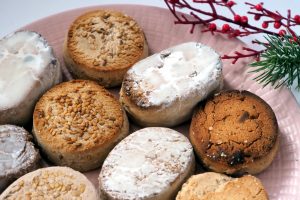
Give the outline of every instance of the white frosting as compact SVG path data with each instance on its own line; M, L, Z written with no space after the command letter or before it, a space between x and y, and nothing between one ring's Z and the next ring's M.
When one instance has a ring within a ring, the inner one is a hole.
M39 36L38 34L31 32L19 32L7 39L2 40L0 44L0 108L8 108L13 105L18 104L21 99L32 89L33 85L36 81L41 73L43 73L44 68L51 62L51 48L47 45L45 45L43 40Z
M135 83L132 90L142 90L144 94L143 95L147 97L149 105L158 105L171 103L178 98L183 98L189 94L192 93L205 91L203 98L210 92L220 87L222 72L222 64L219 55L214 50L207 46L193 42L189 42L173 47L151 56L135 64L128 72L132 77L136 84Z
M172 183L182 175L188 168L194 160L193 151L192 147L188 139L181 134L173 130L166 128L156 128L153 127L141 129L130 135L118 144L110 153L106 159L101 170L99 179L100 183L100 188L106 192L112 199L151 199L165 191L172 186Z
M34 32L20 31L3 38L0 42L0 112L13 108L23 103L27 99L31 104L27 106L23 105L25 112L28 112L42 93L47 89L60 81L61 77L61 73L59 65L56 59L53 55L52 48L48 46L45 40L38 34ZM7 123L22 123L21 120L17 120ZM19 114L15 109L14 113L11 111L13 115ZM25 116L20 114L20 118ZM0 114L0 122L1 120L1 112ZM9 118L12 116L6 116Z

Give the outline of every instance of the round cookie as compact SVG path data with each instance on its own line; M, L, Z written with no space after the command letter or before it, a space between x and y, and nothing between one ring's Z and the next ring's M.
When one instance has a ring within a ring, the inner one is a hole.
M56 164L70 167L80 171L87 171L99 167L103 162L109 151L123 138L128 134L129 128L128 120L125 112L114 96L96 82L84 80L74 80L59 84L51 89L43 95L36 105L33 118L33 134L38 144L49 159Z
M195 112L192 120L189 133L191 142L198 156L202 162L207 168L216 172L231 174L241 174L246 173L255 174L260 172L269 166L273 160L279 147L278 130L278 126L275 114L269 105L259 97L254 94L247 91L237 91L233 90L222 92L207 100L206 104Z
M90 181L82 174L70 168L66 167L49 167L36 170L23 176L17 180L12 184L1 194L0 199L10 200L19 199L79 199L98 200L99 198L96 190Z
M84 14L77 18L71 25L69 29L64 43L63 56L67 67L75 78L86 79L93 80L106 87L113 87L121 84L125 73L134 63L148 56L148 48L145 36L142 30L134 19L118 11L106 10L95 10Z
M169 48L142 60L134 65L126 74L120 92L120 100L123 105L124 109L128 112L135 122L143 126L154 126L171 127L179 124L189 119L192 115L193 110L197 103L207 97L210 93L214 92L222 87L222 64L220 56L211 48L202 44L194 42L188 42Z
M183 135L171 129L156 127L141 129L131 134L123 140L110 152L103 165L99 177L100 196L104 199L111 200L126 200L130 199L149 200L159 199L170 200L175 198L177 192L185 180L194 172L195 166L195 161L192 147L188 139Z
M32 137L26 130L20 127L12 125L1 125L0 128L0 193L12 182L21 176L27 173L36 169L40 166L40 155L38 150L36 149L31 141Z
M27 31L21 31L10 34L0 40L0 124L13 124L24 125L31 120L34 106L42 94L50 88L61 81L62 75L59 62L55 57L52 49L41 35L35 32Z
M268 200L268 196L265 189L260 180L253 176L249 175L244 176L240 178L233 178L225 175L212 172L206 172L206 173L195 175L188 179L188 180L183 186L181 190L177 195L176 200L238 200L245 199L250 200Z

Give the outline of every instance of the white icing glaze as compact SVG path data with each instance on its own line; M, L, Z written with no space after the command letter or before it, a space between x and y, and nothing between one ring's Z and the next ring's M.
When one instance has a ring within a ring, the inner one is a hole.
M0 126L0 170L1 168L0 174L5 173L5 170L13 169L14 168L21 165L27 160L30 155L30 154L27 155L25 151L27 149L25 148L27 142L26 135L30 133L28 133L22 128L10 125L4 125Z
M156 195L166 191L178 177L184 173L194 160L193 151L192 147L188 139L181 134L173 130L166 128L160 128L153 127L141 129L130 135L118 144L110 153L106 159L101 170L99 179L101 188L113 199L153 199Z
M181 44L163 51L161 53L155 54L135 64L128 72L132 77L135 82L132 90L139 90L143 91L143 95L147 97L149 105L156 105L169 104L178 98L185 98L190 92L203 93L202 98L205 98L207 94L219 87L222 80L222 64L219 55L214 50L207 46L193 42Z
M0 42L0 108L8 108L20 102L32 88L36 81L39 81L39 77L40 75L51 61L53 59L51 49L45 42L37 33L31 32L18 32L8 37L10 39L5 39Z

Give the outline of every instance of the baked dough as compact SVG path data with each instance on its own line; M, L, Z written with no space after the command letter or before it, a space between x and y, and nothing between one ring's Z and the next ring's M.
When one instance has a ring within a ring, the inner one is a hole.
M64 44L64 60L72 75L76 78L93 80L106 87L113 87L121 84L125 73L134 63L148 56L148 46L143 32L134 19L120 12L109 10L95 10L84 14L77 18L71 25L68 31Z
M40 155L38 150L36 149L31 141L32 137L30 133L29 133L24 129L20 127L12 125L0 125L0 193L12 182L21 176L27 173L36 169L40 166Z
M103 199L112 200L131 200L135 199L144 200L158 200L156 199L170 200L175 198L177 192L185 180L194 172L195 166L194 156L192 147L188 139L183 135L171 129L156 127L141 129L131 134L123 140L110 152L103 165L99 177L100 195Z
M38 144L42 149L50 160L56 164L70 167L80 171L87 171L99 167L102 163L111 149L122 139L128 134L129 128L128 120L125 112L114 96L96 82L84 80L75 80L59 84L51 89L43 95L36 105L33 118L33 134Z
M219 55L211 48L202 44L193 42L189 42L175 46L153 55L135 64L126 74L120 92L120 100L125 109L134 120L134 121L143 126L165 126L169 127L177 125L187 120L191 117L193 109L197 103L222 86L222 64Z
M258 96L247 91L239 91L233 90L222 92L209 99L203 107L200 106L193 116L190 129L190 139L197 154L205 166L211 170L222 173L231 174L241 174L246 173L255 174L260 172L269 166L273 160L278 150L279 145L278 130L278 126L275 114L269 105Z
M1 200L30 199L41 199L50 200L55 199L59 200L70 199L94 200L98 200L99 198L96 190L90 181L82 174L70 168L66 167L49 167L47 168L39 169L23 176L16 181L12 184L1 194L0 198Z
M35 104L42 94L54 85L60 82L62 78L62 74L58 60L54 56L52 48L47 43L43 37L37 33L28 31L19 31L7 36L0 40L0 124L11 124L24 125L32 119L32 115Z
M232 178L225 175L212 172L206 172L206 173L195 175L190 178L183 186L181 190L177 195L176 200L243 200L268 200L268 196L265 189L260 180L253 176L249 175L239 178Z

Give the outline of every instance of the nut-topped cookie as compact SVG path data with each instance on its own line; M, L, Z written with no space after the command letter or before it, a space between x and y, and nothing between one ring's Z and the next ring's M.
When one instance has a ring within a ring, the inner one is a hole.
M135 63L148 55L148 48L143 31L133 18L120 12L108 10L96 10L84 14L77 18L71 25L68 31L64 46L64 59L67 67L75 78L87 79L91 79L106 87L110 87L120 85L127 70Z
M118 101L106 90L95 82L84 80L72 80L74 81L65 82L56 86L43 95L36 105L33 118L33 133L38 144L46 154L51 161L58 165L62 165L71 167L80 171L85 171L99 167L102 163L109 151L113 148L115 144L128 134L129 127L127 118Z
M0 200L33 199L78 199L99 200L99 197L96 190L91 182L82 174L70 168L66 167L47 167L49 168L44 168L34 171L23 176L17 180L6 189L0 196Z
M194 114L190 129L190 139L197 154L204 165L211 170L222 173L233 174L241 174L246 173L255 174L260 172L270 165L275 156L279 146L278 131L278 126L275 114L271 108L266 102L256 95L247 91L234 91L225 91L218 94L208 100L204 106L199 108Z

